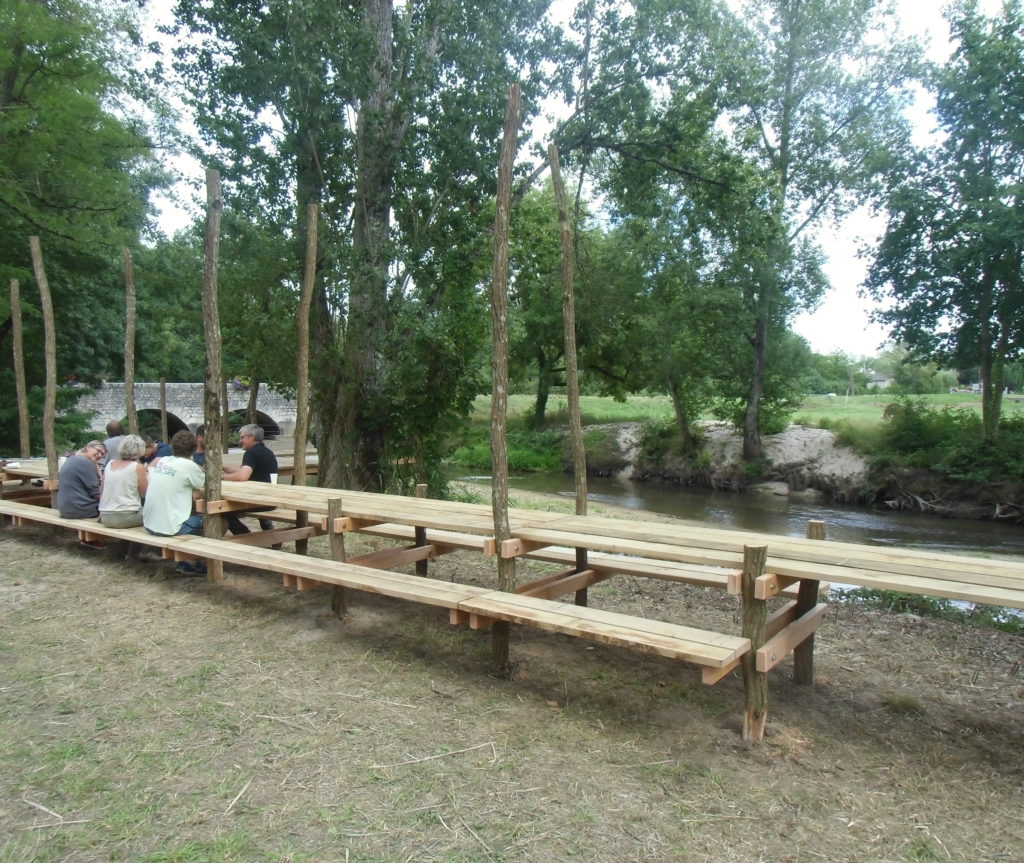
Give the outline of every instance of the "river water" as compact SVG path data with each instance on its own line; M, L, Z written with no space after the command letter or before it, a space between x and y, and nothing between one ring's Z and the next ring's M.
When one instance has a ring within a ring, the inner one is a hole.
M806 536L808 520L823 520L826 524L826 537L831 540L882 546L896 546L971 554L1024 555L1024 526L986 521L953 520L909 512L885 512L824 501L811 501L776 495L726 492L656 483L588 477L588 499L595 503L605 503L646 510L701 522L711 526L790 536ZM555 494L574 500L573 477L565 474L524 474L508 478L512 498L516 489ZM489 482L490 477L465 477L472 482Z

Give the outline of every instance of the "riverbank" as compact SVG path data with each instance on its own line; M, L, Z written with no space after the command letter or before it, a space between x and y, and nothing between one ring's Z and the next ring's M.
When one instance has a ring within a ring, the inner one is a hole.
M798 497L808 499L819 498L881 510L918 512L949 518L1024 523L1024 489L1007 483L983 484L945 481L926 470L881 469L873 466L865 456L840 443L833 430L792 424L783 432L763 437L765 458L754 471L742 458L742 436L729 424L721 422L701 423L702 450L695 459L660 453L652 457L641 446L642 423L626 423L606 427L616 443L619 462L615 472L624 478L714 489Z

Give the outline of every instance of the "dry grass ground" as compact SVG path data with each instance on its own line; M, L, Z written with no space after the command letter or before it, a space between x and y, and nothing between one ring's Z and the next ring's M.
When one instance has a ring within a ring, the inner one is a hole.
M229 567L224 585L178 577L168 564L127 565L113 550L95 554L42 528L0 530L0 861L141 861L145 863L226 863L230 861L492 861L737 861L1019 861L1024 858L1023 640L1007 634L836 605L818 636L815 688L793 687L787 662L771 676L771 712L766 743L750 748L741 743L742 684L735 675L708 689L693 666L525 629L513 630L514 680L489 677L490 636L451 627L442 611L384 598L351 593L345 619L331 618L327 593L286 591L270 574ZM591 590L593 605L737 632L734 599L709 590L620 578ZM432 564L434 577L491 583L492 563L462 552Z

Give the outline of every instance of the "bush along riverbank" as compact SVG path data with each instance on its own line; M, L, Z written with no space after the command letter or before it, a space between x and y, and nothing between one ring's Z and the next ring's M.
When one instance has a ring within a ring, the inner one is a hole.
M896 511L915 511L951 518L1024 522L1024 484L1010 465L1014 458L995 459L980 453L973 469L966 469L970 460L961 453L958 459L942 456L937 445L909 452L887 445L883 435L869 457L845 443L842 431L793 425L780 434L764 436L765 460L755 465L742 461L742 437L727 423L710 423L703 426L704 439L697 456L685 457L640 444L636 462L627 475L638 480L655 480L714 488L780 494L822 495L833 501ZM925 444L929 438L923 434L915 439ZM947 452L956 449L953 443L945 445Z

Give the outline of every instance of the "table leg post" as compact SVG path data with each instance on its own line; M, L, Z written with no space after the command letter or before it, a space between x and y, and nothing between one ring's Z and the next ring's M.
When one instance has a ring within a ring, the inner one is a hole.
M309 523L309 516L308 511L296 510L296 527L308 527ZM295 546L296 553L302 555L308 555L308 539L301 539L296 541Z
M751 640L751 649L743 656L742 665L746 708L743 726L743 739L748 742L762 742L766 725L768 696L766 672L759 672L756 667L756 653L765 643L765 625L767 617L767 602L755 597L755 581L763 572L767 554L767 546L744 546L744 567L742 575L742 594L743 636Z
M794 648L793 680L797 685L812 686L814 671L814 634L812 633L800 644ZM817 606L820 587L820 581L805 579L799 583L796 613L797 619ZM825 521L809 521L807 531L807 538L817 540L824 540L826 535Z
M426 533L426 528L419 526L414 527L415 546L423 546L427 544ZM428 560L424 559L416 562L415 566L417 575L423 577L428 575ZM427 498L428 494L428 485L421 483L416 485L415 493L417 498Z
M347 561L344 533L335 532L334 526L343 516L343 509L341 497L328 501L328 523L330 527L329 537L332 559L343 562ZM338 585L333 585L331 603L332 612L339 617L343 616L346 611L345 589Z

